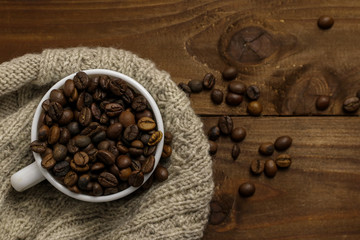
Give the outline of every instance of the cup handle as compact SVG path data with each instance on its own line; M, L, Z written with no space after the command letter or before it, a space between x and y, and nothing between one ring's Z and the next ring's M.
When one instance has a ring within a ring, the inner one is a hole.
M45 180L45 178L39 169L35 161L33 163L20 170L11 176L11 184L14 189L19 192L20 192L24 191L33 186L39 183L44 180Z

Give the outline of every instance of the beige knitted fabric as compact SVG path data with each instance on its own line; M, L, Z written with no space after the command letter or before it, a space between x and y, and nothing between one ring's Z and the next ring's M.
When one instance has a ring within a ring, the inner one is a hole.
M151 61L142 59L127 51L110 48L73 48L45 50L40 54L29 54L0 64L0 239L25 239L29 240L40 239L153 239L198 239L202 237L209 213L209 204L213 191L212 170L207 141L202 129L203 125L190 106L190 102L182 91L180 91L167 72L159 71ZM139 82L152 94L161 111L166 129L174 134L172 157L168 163L169 179L162 183L156 183L146 192L132 194L130 198L104 203L89 203L75 200L61 193L45 181L22 193L17 192L10 186L10 178L15 172L34 161L29 149L31 124L34 111L42 96L54 82L72 73L90 68L101 68L115 70L130 76Z

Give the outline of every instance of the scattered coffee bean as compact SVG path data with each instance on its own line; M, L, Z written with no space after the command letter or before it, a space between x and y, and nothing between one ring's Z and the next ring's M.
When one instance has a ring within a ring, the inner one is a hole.
M328 107L330 103L330 97L328 96L319 96L316 101L316 106L317 110L326 110Z
M178 86L186 95L188 97L190 97L191 93L191 90L189 86L185 83L179 83Z
M334 23L334 19L332 17L328 16L321 16L318 20L318 27L322 29L328 29L332 27Z
M261 113L263 109L262 104L260 102L256 101L252 101L248 104L247 109L248 113L254 116L259 116Z
M273 143L269 142L266 142L261 144L258 150L260 154L270 156L268 155L272 155L274 151L274 147Z
M257 86L253 85L252 85L248 87L246 91L247 97L251 100L257 100L260 96L260 90Z
M208 138L213 141L216 141L220 136L220 128L218 126L214 126L210 128L208 132Z
M238 144L234 144L232 150L231 154L234 161L235 160L238 158L238 157L240 153L240 148Z
M263 160L252 160L250 165L250 169L253 174L257 175L261 174L264 170L264 166L265 164Z
M170 145L164 144L163 149L163 151L161 155L161 158L165 159L166 158L170 157L172 153L172 149Z
M355 112L359 109L360 105L360 99L357 97L349 97L345 99L343 103L343 109L348 112Z
M234 128L231 133L231 139L236 142L240 142L244 140L246 136L246 130L242 127L236 127L238 128Z
M255 186L254 184L249 182L244 182L246 183L242 183L239 187L238 192L240 196L246 198L252 196L255 192Z
M230 92L228 92L226 96L226 103L231 106L236 106L240 105L243 100L243 96L241 95Z
M210 204L210 212L209 223L213 225L217 225L224 221L226 217L226 215L222 208L218 202L212 201Z
M212 100L214 104L218 105L222 103L224 96L223 92L222 91L218 89L214 89L211 93L211 100Z
M238 73L236 68L231 66L226 68L225 68L223 72L222 71L222 76L224 80L231 80L235 79Z
M173 137L172 133L168 131L166 131L164 135L164 143L170 145L172 143Z
M275 162L273 161L275 160L270 159L268 160L266 160L265 165L265 172L266 176L271 178L275 176L277 172L277 167Z
M245 94L246 90L246 85L243 83L239 81L233 81L229 83L228 87L228 91L233 93L241 95Z
M233 122L231 117L229 116L221 116L223 117L219 117L218 124L219 127L222 134L223 133L225 135L229 135L231 132L233 128Z
M291 146L292 142L292 138L289 136L282 136L277 138L274 144L276 150L281 151L285 150Z
M168 176L168 172L166 168L162 166L158 165L155 170L154 175L157 181L162 182L166 180L167 180Z
M203 85L204 89L210 90L211 89L214 87L216 80L214 75L210 73L208 73L204 76L203 81Z
M292 162L291 159L290 155L286 154L281 154L276 158L275 162L278 167L282 168L286 168L290 166Z
M211 140L209 140L210 149L209 150L210 155L215 155L217 151L218 145L217 147L217 143Z
M203 85L201 81L199 80L192 80L188 82L188 85L189 87L193 93L198 93L202 91Z

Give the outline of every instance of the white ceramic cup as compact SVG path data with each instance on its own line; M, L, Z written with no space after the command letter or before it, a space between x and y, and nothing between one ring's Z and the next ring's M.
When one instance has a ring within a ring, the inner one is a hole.
M11 183L14 189L20 192L25 190L37 184L46 179L56 188L63 193L76 199L89 202L103 202L112 201L127 196L139 188L131 187L117 193L105 196L92 196L73 192L56 180L49 172L41 166L41 158L40 154L33 152L35 162L20 170L11 176ZM133 79L121 73L109 70L101 69L93 69L82 71L90 75L107 75L111 77L115 77L120 78L127 82L133 89L143 95L147 100L153 112L155 120L157 124L158 131L164 132L163 121L158 107L155 101L147 90L143 86ZM31 133L31 142L37 139L39 118L42 111L42 102L48 99L52 90L61 88L67 79L73 79L76 73L74 73L62 79L53 86L49 90L42 98L37 108L33 119ZM145 175L143 184L149 178L158 164L160 159L164 142L163 137L157 146L155 154L155 163L153 171Z

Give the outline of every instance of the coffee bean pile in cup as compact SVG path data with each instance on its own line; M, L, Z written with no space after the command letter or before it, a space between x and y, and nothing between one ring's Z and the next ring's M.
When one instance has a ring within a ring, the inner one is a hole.
M60 182L74 192L97 196L113 194L126 189L130 186L138 187L144 183L144 175L152 172L155 162L154 155L158 144L163 137L163 133L157 130L157 125L150 107L145 97L138 93L127 84L124 80L103 75L88 76L85 72L78 72L73 78L66 81L62 88L52 90L49 98L42 103L42 111L39 122L38 135L38 140L31 143L31 149L41 155L42 159L41 166L46 169ZM165 142L162 157L166 158L170 156L172 151L171 146L172 134L166 131ZM155 178L159 181L167 180L168 174L167 169L159 165L154 172ZM152 175L143 186L149 189L153 179Z

